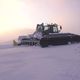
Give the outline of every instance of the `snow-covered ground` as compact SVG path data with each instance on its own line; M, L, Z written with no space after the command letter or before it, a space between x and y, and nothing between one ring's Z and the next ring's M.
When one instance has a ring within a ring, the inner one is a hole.
M80 80L80 44L65 45L59 46L51 46L46 48L42 48L38 46L29 47L25 46L17 47L12 46L12 44L8 44L4 43L6 44L1 44L0 47L0 80Z

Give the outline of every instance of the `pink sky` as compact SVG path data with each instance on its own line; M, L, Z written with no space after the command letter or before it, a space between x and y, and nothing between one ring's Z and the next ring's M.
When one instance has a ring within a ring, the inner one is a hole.
M30 32L35 29L37 23L43 23L41 22L49 23L56 22L57 24L61 24L63 27L63 32L70 32L80 34L80 0L0 0L0 41L4 39L8 36L9 37L8 40L16 38L16 35L20 35L20 33L22 34L26 33L27 34L31 28L31 31ZM24 33L23 29L26 29Z

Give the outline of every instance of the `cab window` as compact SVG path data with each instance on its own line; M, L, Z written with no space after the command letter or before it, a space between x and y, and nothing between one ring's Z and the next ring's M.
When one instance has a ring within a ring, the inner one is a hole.
M56 33L58 32L58 28L57 27L53 27L53 32Z

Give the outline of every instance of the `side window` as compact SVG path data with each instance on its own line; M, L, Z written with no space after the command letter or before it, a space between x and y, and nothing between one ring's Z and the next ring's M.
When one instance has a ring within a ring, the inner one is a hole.
M53 27L53 32L55 33L59 32L58 31L57 27Z
M50 28L46 26L44 29L44 31L48 30Z

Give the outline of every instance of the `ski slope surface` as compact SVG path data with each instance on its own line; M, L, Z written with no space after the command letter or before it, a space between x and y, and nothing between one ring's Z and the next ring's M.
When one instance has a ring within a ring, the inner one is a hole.
M38 46L30 46L32 47L24 46L15 46L15 47L8 43L5 43L0 45L0 80L80 80L80 44L65 45L59 46L51 46L46 48L42 48Z

